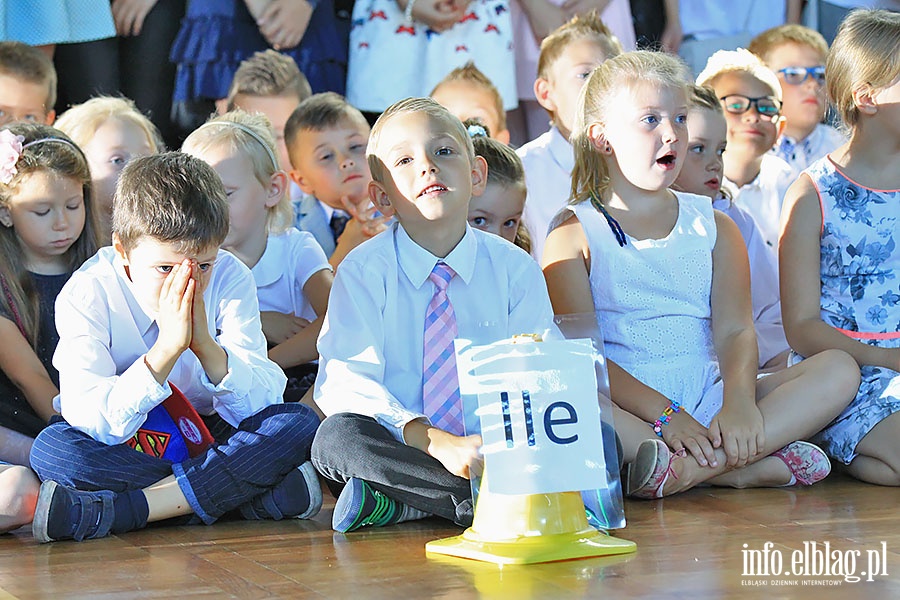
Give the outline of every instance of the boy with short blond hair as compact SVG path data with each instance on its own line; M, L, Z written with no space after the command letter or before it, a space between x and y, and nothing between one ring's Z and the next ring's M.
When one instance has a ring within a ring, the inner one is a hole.
M761 33L752 40L748 49L759 57L778 77L781 86L783 103L782 112L785 118L785 127L771 152L786 161L798 172L835 149L846 141L845 136L832 127L823 123L826 111L825 76L825 64L828 54L828 46L824 38L816 31L800 25L791 24L772 28Z
M506 113L501 95L491 80L470 61L464 65L451 71L435 87L429 95L463 122L469 119L479 119L487 128L491 137L505 144L509 143L510 136L506 122Z
M777 247L782 203L786 191L798 175L785 161L769 153L784 127L784 119L781 114L781 87L777 78L756 56L744 49L734 51L724 50L714 53L697 79L697 85L712 87L724 108L727 126L727 145L724 155L724 179L721 186L729 191L735 204L749 212L759 225L766 243L774 252Z
M322 247L334 269L347 253L364 241L384 229L384 218L375 215L368 197L367 187L371 178L365 158L365 150L370 128L363 114L335 92L327 92L314 95L302 102L288 120L285 129L285 139L292 167L290 178L305 194L294 206L296 227L313 235Z
M291 57L270 49L256 53L242 62L235 73L227 97L219 111L221 113L239 109L249 113L262 113L269 119L276 135L276 144L281 168L286 171L290 171L290 163L285 141L284 131L287 120L300 103L311 96L312 92L308 80Z
M0 41L0 126L13 121L27 121L51 125L55 119L55 105L57 93L57 75L52 62L45 54L36 48L20 42L12 41Z
M280 368L267 357L252 274L236 257L219 249L229 227L225 188L215 171L200 160L175 152L136 158L123 171L117 188L113 222L113 246L102 249L73 275L57 298L56 313L60 340L53 360L60 373L60 393L54 404L64 418L53 422L36 437L31 453L32 467L43 481L33 523L34 537L41 542L88 539L140 529L150 522L193 513L208 525L235 508L246 519L310 517L321 507L321 490L307 454L319 419L308 406L281 402L286 379ZM161 446L136 451L128 442L170 401L185 405L174 432L148 431ZM198 446L193 457L171 458L162 450L176 434ZM203 417L200 426L188 416L194 411Z
M367 153L373 180L367 189L377 209L398 219L385 231L348 254L337 273L318 345L321 357L314 399L327 416L313 444L313 463L327 478L345 485L336 503L332 524L336 531L348 532L366 525L380 526L434 514L464 526L471 524L473 509L468 479L479 471L481 440L477 416L464 410L460 398L452 340L457 337L485 344L523 332L543 333L552 326L552 310L539 266L526 254L500 237L467 226L469 198L484 191L487 164L477 155L462 123L442 106L427 98L411 98L394 104L384 112L372 128Z
M574 123L579 93L588 73L598 65L622 52L621 45L602 21L595 10L584 15L578 15L557 29L543 40L538 63L538 76L534 83L534 90L538 103L549 113L552 123L549 131L524 145L517 152L522 160L525 169L528 192L522 220L532 236L532 255L540 261L548 228L553 217L568 201L571 185L571 172L574 165L574 152L569 140Z

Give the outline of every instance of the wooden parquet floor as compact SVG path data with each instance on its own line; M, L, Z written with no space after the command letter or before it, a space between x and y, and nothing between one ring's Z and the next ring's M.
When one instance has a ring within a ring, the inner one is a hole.
M332 499L315 519L308 521L218 523L210 527L158 527L83 543L36 544L26 528L0 538L0 598L180 598L184 597L245 598L387 598L398 600L425 598L688 598L900 598L900 490L861 484L839 474L809 489L740 490L701 488L673 498L649 502L627 502L628 526L616 534L638 543L635 555L502 568L487 563L425 556L425 542L459 533L459 529L437 518L343 535L330 531ZM803 550L805 542L815 542L821 551L826 541L847 568L854 550L860 552L853 570L858 575L867 569L867 550L885 556L887 563L871 581L847 582L839 576L743 577L745 549L762 550L766 541L773 544L769 557L782 556L784 568L790 569L793 550Z

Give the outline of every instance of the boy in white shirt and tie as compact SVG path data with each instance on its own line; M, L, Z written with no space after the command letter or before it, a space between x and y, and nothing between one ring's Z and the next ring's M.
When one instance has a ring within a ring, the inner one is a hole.
M60 374L60 394L54 403L62 416L38 434L31 451L32 467L43 481L32 526L35 537L40 542L101 537L144 527L148 522L193 514L208 525L235 508L245 519L311 517L321 507L321 490L308 457L318 418L306 405L281 403L287 377L267 356L252 273L236 257L219 249L229 229L225 188L213 169L198 159L175 152L135 159L124 169L118 183L113 220L113 246L102 249L74 273L57 298L56 321L60 339L53 361ZM175 435L197 444L204 436L196 423L183 416L174 421L177 431L149 432L159 443L135 449L129 442L180 388L182 398L200 414L213 444L186 458L175 458L162 448L174 445Z
M347 255L336 276L318 345L321 357L314 399L327 416L313 443L313 464L329 479L345 485L335 506L333 528L344 533L366 525L385 525L433 514L466 526L471 523L473 511L468 478L480 469L480 436L476 416L462 412L452 342L454 337L486 342L551 328L553 315L540 268L525 252L500 238L467 226L468 199L484 190L487 164L475 152L461 122L432 99L414 98L398 102L386 110L373 127L366 153L373 179L368 189L371 200L384 215L396 215L397 222Z

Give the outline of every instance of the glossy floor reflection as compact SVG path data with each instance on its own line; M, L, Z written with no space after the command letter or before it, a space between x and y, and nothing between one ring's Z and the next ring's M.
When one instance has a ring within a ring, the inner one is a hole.
M400 600L419 598L692 598L760 597L791 598L900 598L900 531L897 514L899 490L862 484L838 475L810 489L736 490L702 488L672 499L626 503L628 526L615 535L638 543L636 554L524 566L505 566L424 554L427 541L458 534L460 530L437 518L345 535L330 531L331 502L313 521L219 523L211 527L160 527L85 543L36 544L27 529L0 537L0 598L158 598L191 597L390 598ZM744 576L749 558L770 563L778 556L787 570L796 555L810 571L810 549L824 555L825 541L832 559L848 568L848 558L857 556L855 574L865 572L870 551L887 560L875 576L864 576L855 584L839 576Z

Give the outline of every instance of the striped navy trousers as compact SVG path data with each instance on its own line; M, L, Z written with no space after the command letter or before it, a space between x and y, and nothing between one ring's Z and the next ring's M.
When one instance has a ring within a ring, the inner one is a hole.
M204 418L216 441L206 452L180 463L176 463L133 450L125 444L107 445L76 429L60 418L53 422L38 435L31 450L31 465L42 481L53 480L66 486L88 491L105 490L120 492L145 488L173 474L194 512L208 525L224 514L277 485L292 470L310 459L310 447L320 420L310 408L300 403L271 405L248 417L235 429L216 415Z

